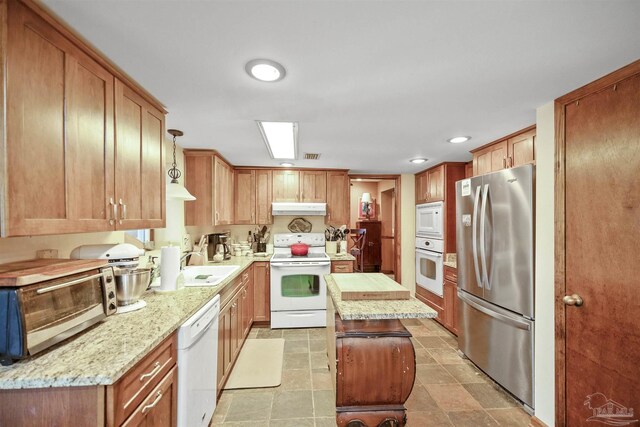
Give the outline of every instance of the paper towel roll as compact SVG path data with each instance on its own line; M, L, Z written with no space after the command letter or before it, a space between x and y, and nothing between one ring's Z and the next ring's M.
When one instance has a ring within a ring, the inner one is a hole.
M181 274L180 267L180 259L181 255L180 248L176 246L161 247L160 270L160 277L161 281L160 288L161 291L173 291L177 290L177 284L178 278Z

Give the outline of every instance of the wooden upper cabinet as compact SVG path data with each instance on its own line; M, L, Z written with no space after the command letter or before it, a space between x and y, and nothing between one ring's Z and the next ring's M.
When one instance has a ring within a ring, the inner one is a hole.
M256 224L273 224L273 218L271 214L272 210L272 170L262 170L260 169L255 171L256 189Z
M465 178L468 178L473 177L473 161L471 161L465 164Z
M165 200L164 131L164 115L126 85L116 80L115 88L117 133L116 138L116 195L118 220L117 228L129 229L142 228L163 228L165 224Z
M235 224L256 224L256 170L235 170L235 201L234 206L235 210L234 221Z
M326 223L338 226L345 224L349 224L350 182L348 175L346 171L327 171L327 192L326 196L327 208L327 212Z
M284 170L276 170L272 172L273 181L272 184L272 192L273 202L300 202L299 193L299 177L300 173L298 171Z
M415 176L416 205L424 203L444 200L445 184L445 170L444 164L420 173Z
M530 163L534 163L535 142L536 130L535 126L531 126L527 128L505 137L491 144L472 151L473 155L473 175L475 176Z
M234 182L234 176L232 167L217 155L214 160L214 181L215 185L214 198L214 225L228 225L233 224Z
M197 200L185 203L185 225L227 225L233 223L234 206L234 172L231 166L218 156L214 150L184 150L185 175L184 179L185 187Z
M301 171L300 174L301 193L300 200L302 202L326 202L327 190L327 175L326 171Z

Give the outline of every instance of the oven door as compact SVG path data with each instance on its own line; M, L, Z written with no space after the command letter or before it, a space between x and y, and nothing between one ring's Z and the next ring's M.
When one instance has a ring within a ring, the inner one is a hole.
M441 297L443 296L443 257L441 253L434 252L422 249L416 249L416 284L422 288L427 290Z
M437 202L431 203L416 205L416 236L435 238L439 239L443 239L443 227L444 221L443 206L443 202Z
M323 276L330 273L330 262L308 263L294 263L271 263L271 311L304 310L321 310L326 309L326 283Z

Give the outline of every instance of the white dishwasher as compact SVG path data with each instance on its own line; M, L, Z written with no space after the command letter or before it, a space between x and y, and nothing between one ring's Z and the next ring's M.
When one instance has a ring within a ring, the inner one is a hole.
M218 328L218 321L220 305L220 297L217 295L199 310L180 327L178 334L178 427L190 427L209 426L216 404Z

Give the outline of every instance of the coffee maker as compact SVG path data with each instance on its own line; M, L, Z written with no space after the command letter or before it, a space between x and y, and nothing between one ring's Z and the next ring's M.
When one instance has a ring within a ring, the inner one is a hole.
M208 261L213 261L213 257L217 252L220 244L221 252L223 255L223 259L227 260L231 258L231 254L228 243L229 235L228 231L227 233L214 233L208 234L207 257Z

